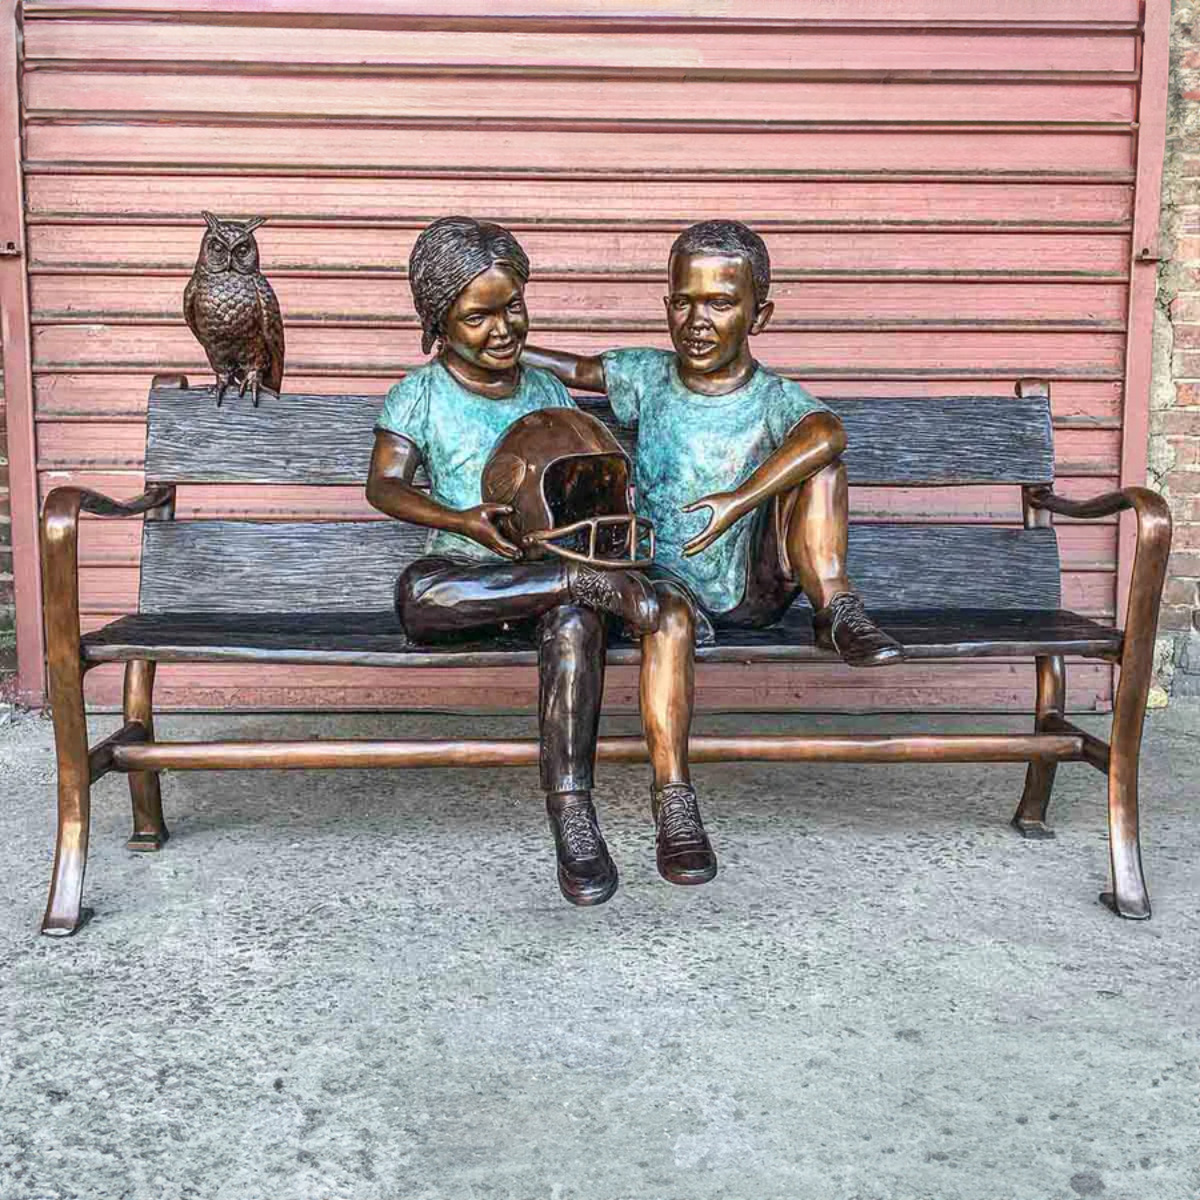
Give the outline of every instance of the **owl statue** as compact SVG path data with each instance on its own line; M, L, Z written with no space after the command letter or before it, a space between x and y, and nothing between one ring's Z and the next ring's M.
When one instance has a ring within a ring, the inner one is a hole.
M243 397L248 387L256 408L261 388L279 395L284 368L284 333L280 308L275 293L259 268L259 252L253 232L267 218L255 218L242 222L221 219L206 211L202 214L208 226L193 273L185 289L183 307L186 322L204 350L216 377L217 406L221 405L225 389L236 384Z

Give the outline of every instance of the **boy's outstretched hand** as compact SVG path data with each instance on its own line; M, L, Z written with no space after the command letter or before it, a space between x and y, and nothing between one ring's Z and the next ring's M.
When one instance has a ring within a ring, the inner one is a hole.
M746 511L740 498L733 492L717 492L703 497L684 506L681 511L692 512L705 507L709 508L712 514L706 527L697 535L688 541L683 548L683 554L687 557L693 556L703 551L735 523Z
M512 506L496 503L483 503L470 509L462 510L454 531L473 540L505 558L516 561L523 557L522 549L505 538L494 525L494 517L512 514Z

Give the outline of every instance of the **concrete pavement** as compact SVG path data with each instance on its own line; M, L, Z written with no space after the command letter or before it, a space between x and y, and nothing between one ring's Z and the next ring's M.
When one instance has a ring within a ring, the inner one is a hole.
M1026 844L1007 828L1023 767L720 765L695 773L723 869L711 886L673 889L655 875L643 768L604 768L597 800L623 881L612 904L576 911L560 900L532 771L462 771L176 774L163 783L173 840L159 856L128 854L125 781L113 775L98 783L86 897L97 917L73 940L36 936L51 859L53 758L49 723L17 714L0 727L0 1200L708 1200L1075 1200L1195 1200L1200 1194L1200 912L1200 708L1178 706L1150 717L1143 780L1145 854L1156 917L1146 925L1119 921L1096 902L1107 873L1102 778L1082 764L1061 767L1052 815L1057 840ZM240 717L239 735L451 734L478 728L460 717ZM754 717L760 728L1014 728L1008 718L861 719ZM161 720L160 737L194 738L229 730L230 721L191 715ZM747 718L705 718L703 731L731 731ZM527 720L491 721L498 735L525 732Z

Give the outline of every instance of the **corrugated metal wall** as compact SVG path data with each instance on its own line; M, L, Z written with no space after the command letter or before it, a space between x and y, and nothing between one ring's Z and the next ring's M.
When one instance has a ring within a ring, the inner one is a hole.
M738 216L765 233L774 258L777 319L756 346L760 358L824 395L1009 393L1018 374L1052 379L1061 491L1085 495L1114 486L1119 475L1139 65L1137 0L981 0L965 10L956 0L805 0L522 3L519 18L473 0L433 4L267 0L38 2L24 4L24 142L39 480L42 490L70 479L121 496L139 490L146 386L156 370L208 374L178 308L202 230L198 210L271 215L258 240L288 324L288 388L380 392L421 357L403 266L419 227L448 211L485 215L514 227L534 261L529 297L537 340L577 350L665 341L661 301L666 250L679 227L701 217ZM990 707L1027 701L1033 672L1026 663L995 663L954 669L933 665L879 673L710 668L703 681L707 703ZM213 667L163 672L162 698L169 703L299 705L479 702L479 692L456 672L247 671ZM139 529L131 523L89 522L82 545L85 622L95 626L135 605ZM1064 526L1065 603L1102 619L1114 617L1115 525ZM951 493L857 491L852 502L859 516L1018 521L1016 494L964 488ZM206 488L180 497L185 515L364 513L360 492ZM1071 677L1074 706L1108 703L1109 669L1084 665ZM93 697L112 701L117 677L96 672ZM531 677L519 673L504 699L528 699ZM615 673L614 699L633 699L630 674Z

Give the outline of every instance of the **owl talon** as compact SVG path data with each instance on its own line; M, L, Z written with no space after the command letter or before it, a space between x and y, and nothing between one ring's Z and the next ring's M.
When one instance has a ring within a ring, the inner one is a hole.
M227 377L217 376L216 389L216 406L221 408L225 390L230 386L231 380Z

